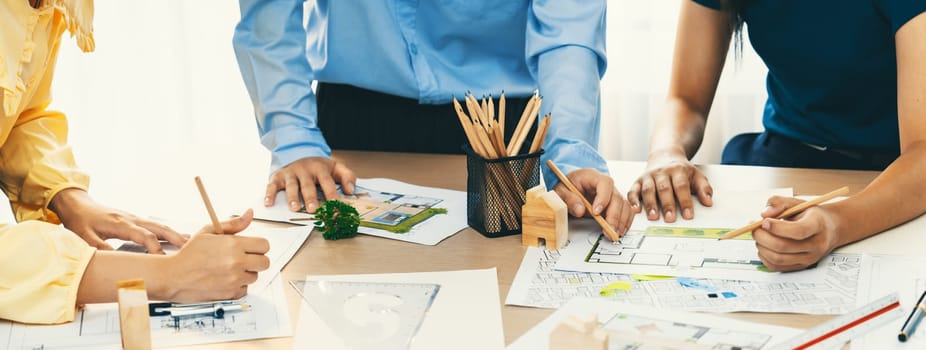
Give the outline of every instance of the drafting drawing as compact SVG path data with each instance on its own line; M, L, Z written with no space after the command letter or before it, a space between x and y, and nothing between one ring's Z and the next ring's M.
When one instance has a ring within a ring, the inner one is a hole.
M222 318L201 315L176 318L169 316L151 316L152 346L159 347L189 345L284 336L290 335L291 331L288 310L281 281L278 277L270 286L259 293L246 296L241 300L251 306L250 310L226 313ZM117 304L90 304L79 312L74 321L66 324L46 326L12 323L8 338L0 338L0 344L9 344L9 349L26 350L43 349L121 349L118 309Z
M626 274L571 272L565 271L557 271L553 268L559 258L560 253L556 250L547 250L531 246L527 251L506 299L506 304L524 306L544 308L558 308L573 297L595 297L643 305L655 306L652 294L640 283L635 282L631 276ZM601 296L599 292L606 286L615 282L631 283L629 290L615 290L608 297Z
M855 254L832 254L820 263L826 268L826 276L822 281L798 283L790 282L766 282L714 279L695 279L700 288L685 287L675 279L666 279L636 282L631 275L622 274L557 271L553 269L560 255L558 251L531 247L527 251L506 299L506 304L542 308L558 308L574 297L591 297L633 304L692 311L717 312L734 312L738 311L816 314L842 314L854 308L858 274L860 269L860 256ZM629 288L609 291L604 297L600 292L604 287L615 282L629 283Z
M647 291L651 292L656 306L667 308L681 309L687 311L718 312L733 312L740 311L839 315L852 310L855 306L858 276L860 269L860 256L855 254L832 254L819 263L826 271L825 278L819 281L807 282L750 281L715 279L699 279L695 281L704 289L685 287L675 280L656 280L643 283Z
M780 273L767 271L758 256L754 241L747 234L727 241L716 239L730 229L649 226L644 230L631 230L618 242L612 242L603 236L599 230L573 230L570 236L570 244L561 250L562 256L554 268L564 271L574 271L679 276L698 278L711 278L779 282L814 282L824 278L825 268L814 268L792 273Z
M926 349L926 331L922 322L917 330L905 343L897 341L897 335L907 317L915 306L918 299L926 288L926 258L919 256L904 256L864 255L859 279L858 306L864 305L882 296L897 291L903 312L903 316L888 323L850 342L851 349Z
M667 227L649 227L644 231L631 231L622 238L620 244L615 244L601 236L594 244L590 254L585 260L586 262L606 264L656 266L668 267L711 269L717 268L728 269L754 270L763 267L762 263L754 253L755 249L750 237L744 235L729 241L718 241L719 237L731 230L727 229L714 229ZM736 243L735 248L726 242ZM753 249L741 249L753 245Z
M643 337L675 341L679 343L685 343L702 345L711 349L727 349L758 350L771 342L772 335L761 333L757 330L737 330L721 329L702 324L679 322L675 320L654 318L633 314L618 312L609 320L604 323L603 328L611 334L608 345L610 349L622 349L631 350L647 348L636 339L625 335L639 335Z
M754 349L768 348L784 341L800 332L796 329L749 322L706 314L685 312L667 309L657 309L646 306L611 302L607 300L584 298L575 298L566 303L549 317L527 332L507 348L512 350L529 349L549 349L550 332L567 317L595 314L603 321L602 327L610 334L608 348L625 350L646 349Z

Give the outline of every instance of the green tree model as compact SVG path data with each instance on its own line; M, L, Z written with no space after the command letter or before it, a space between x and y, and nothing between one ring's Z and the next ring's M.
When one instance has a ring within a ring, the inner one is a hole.
M355 208L344 202L337 200L326 200L315 212L315 227L323 233L323 238L327 240L336 240L346 238L350 238L356 236L360 220L359 214Z

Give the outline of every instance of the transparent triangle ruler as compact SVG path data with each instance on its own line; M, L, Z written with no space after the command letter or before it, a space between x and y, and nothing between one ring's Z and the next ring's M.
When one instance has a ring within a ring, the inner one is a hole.
M290 283L319 316L350 349L408 349L422 323L440 288L440 284L419 284L368 282L295 280Z
M783 343L777 345L772 349L826 349L839 348L846 342L859 337L879 327L904 315L900 305L897 293L892 293L857 309L823 323L794 337Z

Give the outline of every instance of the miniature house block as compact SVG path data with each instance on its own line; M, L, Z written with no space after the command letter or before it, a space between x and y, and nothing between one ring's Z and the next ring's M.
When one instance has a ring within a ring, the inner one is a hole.
M525 203L522 207L522 244L528 246L539 246L542 241L547 249L560 249L567 243L568 235L567 206L556 193L544 191L543 184L527 190Z

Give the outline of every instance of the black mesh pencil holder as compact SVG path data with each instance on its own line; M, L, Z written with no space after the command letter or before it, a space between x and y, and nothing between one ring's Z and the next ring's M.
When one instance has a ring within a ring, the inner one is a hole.
M495 159L485 159L474 152L469 145L463 145L467 158L467 213L468 225L487 237L493 238L521 233L521 213L526 191L540 183L540 156L544 154L542 150L535 153Z

